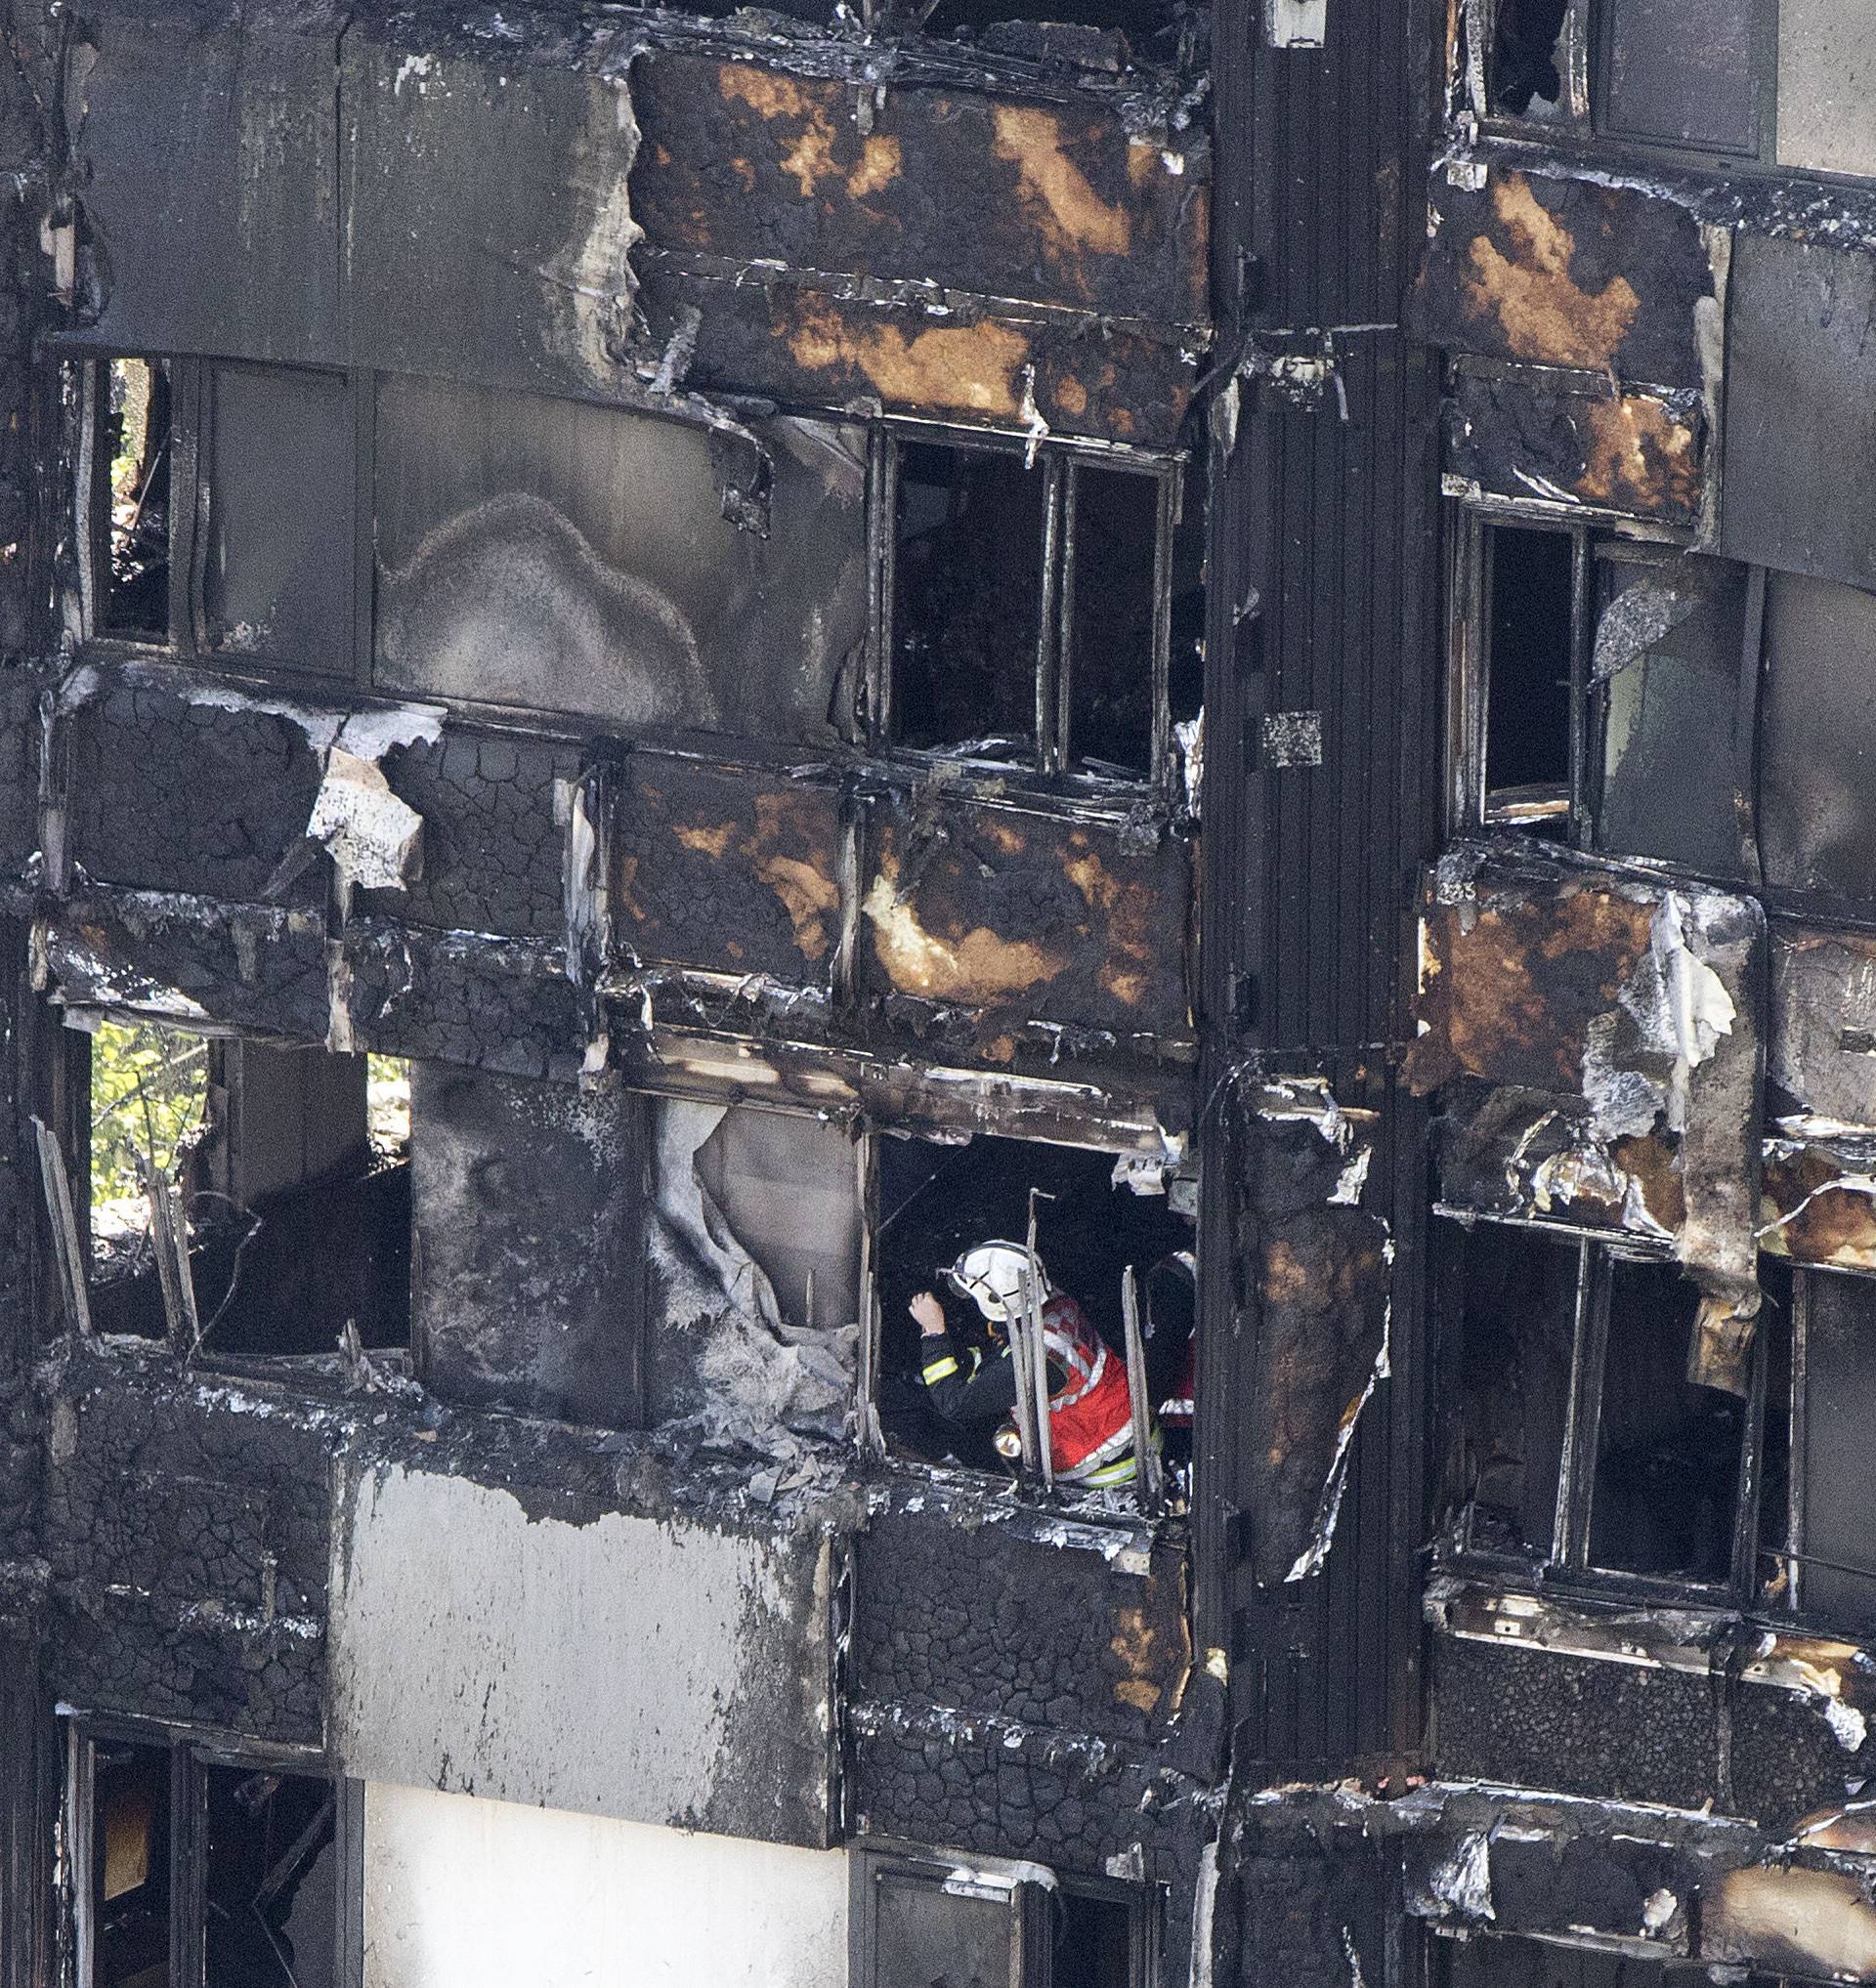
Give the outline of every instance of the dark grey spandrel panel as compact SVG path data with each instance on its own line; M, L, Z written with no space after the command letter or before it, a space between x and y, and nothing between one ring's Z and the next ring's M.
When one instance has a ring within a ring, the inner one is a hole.
M209 642L223 652L349 675L352 669L354 449L352 390L344 374L222 364L211 375L207 474L209 532L201 575Z
M413 1334L425 1382L444 1400L604 1426L629 1424L634 1404L633 1306L624 1290L643 1261L641 1168L635 1164L639 1102L623 1092L536 1082L419 1063L412 1071L413 1288Z
M99 334L122 351L241 352L261 360L332 363L343 356L339 290L338 140L334 67L343 16L339 8L305 2L254 11L216 0L147 1L85 11L94 61L84 45L74 50L69 111L82 213L97 260L103 306Z
M1817 888L1856 897L1876 896L1876 595L1825 581L1773 572L1767 583L1761 710L1760 839L1766 879L1774 886L1795 889Z
M1606 80L1599 114L1600 128L1610 134L1742 153L1757 149L1757 7L1752 0L1611 0L1605 15Z
M772 422L762 431L774 463L767 536L725 520L709 435L684 423L565 400L508 395L432 381L389 379L380 388L376 449L378 592L376 678L382 688L579 714L624 731L675 726L825 742L844 662L860 651L866 618L864 443L857 430L796 419Z
M523 30L492 10L486 15L402 18L392 25L360 21L346 37L340 84L346 130L346 251L355 356L361 364L478 379L515 389L609 393L625 381L633 285L627 259L637 232L628 219L626 181L637 144L622 60L609 72L610 30L528 19Z
M1876 259L1811 243L1742 234L1735 241L1729 279L1720 550L1732 557L1791 572L1876 586L1876 541L1861 497L1876 480Z

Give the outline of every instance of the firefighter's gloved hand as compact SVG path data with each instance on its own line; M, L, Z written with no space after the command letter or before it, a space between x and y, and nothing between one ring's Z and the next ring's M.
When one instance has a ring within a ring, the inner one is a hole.
M911 1299L908 1310L919 1327L922 1336L935 1336L944 1334L947 1330L946 1317L941 1303L930 1290L921 1290Z

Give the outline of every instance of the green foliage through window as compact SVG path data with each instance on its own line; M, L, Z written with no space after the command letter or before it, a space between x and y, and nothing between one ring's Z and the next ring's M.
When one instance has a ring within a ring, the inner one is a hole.
M147 1157L167 1173L175 1170L178 1144L203 1124L207 1086L207 1043L203 1038L152 1024L106 1022L92 1037L91 1115L91 1178L94 1214L110 1205L134 1202L141 1211L144 1192L138 1161Z

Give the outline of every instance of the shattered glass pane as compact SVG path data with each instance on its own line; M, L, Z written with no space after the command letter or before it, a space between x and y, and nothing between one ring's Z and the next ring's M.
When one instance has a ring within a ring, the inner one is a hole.
M1590 1560L1598 1567L1724 1585L1730 1573L1745 1407L1739 1396L1692 1384L1684 1377L1698 1296L1696 1286L1671 1262L1613 1262L1597 1467L1590 1534Z
M1460 1259L1463 1295L1460 1370L1459 1451L1454 1462L1460 1495L1471 1506L1466 1543L1471 1549L1548 1559L1552 1550L1573 1342L1579 1245L1530 1228L1481 1223L1448 1232Z
M1876 1538L1870 1523L1876 1511L1876 1449L1869 1436L1876 1423L1876 1284L1853 1275L1812 1272L1807 1280L1804 1430L1804 1562L1800 1579L1804 1613L1833 1628L1861 1631L1876 1624Z
M1766 881L1777 887L1823 890L1858 898L1876 895L1876 597L1851 586L1772 571L1767 578L1761 725L1760 836Z
M170 368L167 360L126 358L110 360L101 371L105 386L98 458L107 483L102 493L107 513L108 572L101 576L101 622L108 632L164 639L168 631L172 463Z
M1605 80L1599 126L1611 135L1749 154L1757 150L1756 6L1753 0L1608 0L1603 20Z
M1500 0L1494 11L1494 36L1491 102L1493 109L1535 119L1556 118L1565 93L1564 55L1559 46L1569 10L1569 0Z
M921 750L975 746L997 757L1030 759L1034 752L1037 651L1043 600L1045 481L1042 466L1026 469L1020 453L910 444L900 448L892 648L897 742Z
M1076 466L1072 527L1074 570L1071 633L1069 751L1071 762L1144 778L1150 770L1154 712L1152 663L1156 612L1156 551L1160 487L1157 477Z
M333 1793L325 1781L226 1766L206 1767L207 1847L203 1916L206 1988L298 1988L334 1979L337 1901Z
M620 729L686 728L806 740L832 739L866 629L865 445L857 429L787 418L762 426L768 471L748 444L680 422L587 404L411 379L386 379L379 388L376 467L378 592L375 679L381 687L594 717Z
M94 1750L92 1907L96 1931L95 1982L98 1988L163 1988L167 1984L170 1936L170 1750L165 1746L101 1743Z
M951 1888L934 1877L922 1879L889 1871L874 1873L874 1972L869 1988L1006 1988L1016 1977L1013 1952L1019 1922L1009 1897L974 1895Z
M351 387L342 374L221 364L212 369L208 471L208 540L202 571L203 604L211 644L221 650L346 674L351 672L353 634L353 439Z
M1612 560L1598 561L1601 603L1593 664L1600 737L1594 812L1595 847L1613 853L1652 857L1720 878L1741 875L1739 825L1733 790L1733 712L1741 654L1746 577L1743 568L1691 557L1662 566Z

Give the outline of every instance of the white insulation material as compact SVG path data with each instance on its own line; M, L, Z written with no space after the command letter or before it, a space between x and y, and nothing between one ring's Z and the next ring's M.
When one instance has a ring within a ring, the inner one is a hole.
M365 1792L364 1988L570 1988L588 1981L625 1988L827 1988L847 1978L847 1871L844 1853L788 1847L374 1782Z

